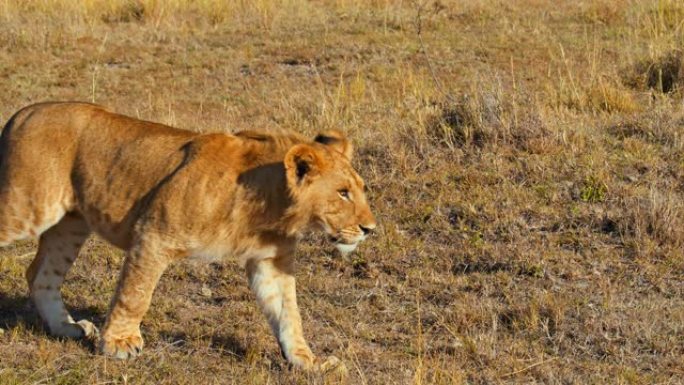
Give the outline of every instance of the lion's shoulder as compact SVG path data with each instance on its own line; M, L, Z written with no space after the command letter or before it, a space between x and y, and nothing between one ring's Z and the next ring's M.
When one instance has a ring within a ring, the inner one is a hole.
M284 130L265 131L249 130L235 132L234 136L246 140L259 142L288 148L296 144L301 143L309 142L309 139L298 133Z
M245 154L249 158L256 159L260 159L265 161L282 160L286 152L295 145L302 143L310 143L311 141L302 135L295 132L283 130L264 131L248 130L233 133L235 138L239 139L243 145Z

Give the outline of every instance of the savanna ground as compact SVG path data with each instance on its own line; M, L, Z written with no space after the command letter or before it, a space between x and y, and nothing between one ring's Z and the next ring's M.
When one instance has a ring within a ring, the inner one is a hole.
M316 354L335 354L348 364L350 384L672 384L684 382L684 65L684 3L675 0L517 1L313 1L84 1L50 0L19 2L4 0L0 2L0 118L5 122L16 109L34 102L50 100L90 100L126 114L202 132L284 128L308 134L331 127L345 130L357 143L356 165L370 187L369 195L380 222L379 232L348 260L336 257L326 243L315 237L303 242L298 257L298 286L306 333ZM324 383L326 378L289 371L237 265L173 265L162 280L142 326L147 350L133 362L117 362L94 354L90 343L50 338L30 306L23 274L36 248L31 240L2 249L0 260L0 382L4 384L257 384ZM122 260L121 253L95 237L89 241L62 291L74 313L102 324Z

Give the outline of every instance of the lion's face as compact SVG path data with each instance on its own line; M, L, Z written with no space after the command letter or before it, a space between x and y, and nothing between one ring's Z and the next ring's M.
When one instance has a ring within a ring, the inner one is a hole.
M340 164L332 170L323 174L311 184L310 188L317 198L315 202L319 203L313 209L314 222L324 229L339 251L343 254L353 251L360 242L364 240L376 226L376 222L365 197L363 181L347 162Z
M307 208L308 221L311 225L323 229L334 243L337 249L343 254L353 251L359 243L365 239L376 226L376 221L370 209L364 192L365 186L363 180L351 166L351 146L339 131L329 131L316 137L315 143L295 145L286 156L285 163L289 188L298 206Z

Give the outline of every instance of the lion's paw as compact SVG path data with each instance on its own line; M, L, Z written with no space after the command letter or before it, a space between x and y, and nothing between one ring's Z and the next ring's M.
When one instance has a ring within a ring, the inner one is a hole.
M293 351L289 358L289 362L293 368L306 370L308 371L314 369L317 358L313 354L308 348L300 348Z
M109 337L103 337L101 343L100 350L102 354L114 358L125 360L137 357L141 353L143 346L143 338L139 335L129 335L131 336Z
M345 364L341 360L334 356L330 356L324 359L317 357L307 348L300 348L294 350L289 356L289 362L292 368L325 375L326 376L331 375L345 377L348 371Z
M82 320L75 323L73 322L63 322L57 327L51 327L51 334L58 336L77 339L80 338L97 338L99 334L97 327L94 324L87 320Z
M76 325L81 328L83 334L82 337L90 339L95 339L99 338L99 331L97 327L91 322L87 320L84 319L77 322L76 321Z
M345 364L341 360L334 356L329 356L327 359L321 362L317 362L316 369L320 372L324 374L334 374L332 373L346 375L348 371Z

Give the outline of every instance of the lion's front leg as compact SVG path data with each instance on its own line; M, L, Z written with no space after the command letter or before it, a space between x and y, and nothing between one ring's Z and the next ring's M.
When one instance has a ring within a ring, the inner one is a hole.
M138 248L128 254L125 261L117 289L112 301L110 310L103 330L100 348L103 354L120 359L132 358L140 354L143 346L143 341L140 331L140 324L149 307L153 292L163 272L168 264L168 258L162 253Z
M290 364L296 367L308 370L315 369L325 369L329 362L320 363L312 352L304 338L301 319L296 299L295 279L292 273L292 260L288 257L255 261L247 263L247 271L251 288L255 294L262 311L265 315L278 341L283 354ZM337 358L330 358L330 362L338 362Z

